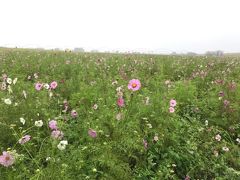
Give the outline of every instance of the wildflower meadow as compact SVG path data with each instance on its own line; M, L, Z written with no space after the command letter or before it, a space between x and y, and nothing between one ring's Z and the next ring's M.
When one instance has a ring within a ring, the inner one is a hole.
M67 51L13 49L1 48L0 53L0 180L7 180L17 179L60 180L103 179L110 180L128 180L132 179L147 180L181 179L185 180L194 179L205 179L234 180L240 179L240 73L240 58L233 56L214 57L208 56L180 56L129 54L86 53L75 53Z

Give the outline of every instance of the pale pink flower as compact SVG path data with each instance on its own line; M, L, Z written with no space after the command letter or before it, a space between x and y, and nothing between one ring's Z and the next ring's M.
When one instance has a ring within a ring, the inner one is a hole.
M215 136L215 140L220 141L221 141L221 136L222 135L218 134Z
M24 136L20 139L19 139L18 143L19 141L19 144L24 144L30 140L31 138L31 136L30 135L26 135Z
M122 113L118 113L116 116L116 118L119 122L123 117L123 114Z
M53 130L51 134L51 136L52 138L61 140L63 138L64 134L62 131L58 130Z
M72 110L71 112L71 116L74 118L75 118L79 115L78 114L76 110Z
M140 89L141 85L140 81L137 79L133 79L129 81L128 88L129 90L136 91Z
M170 107L169 110L170 113L174 113L175 111L176 110L172 107Z
M58 85L56 81L52 81L54 82L51 82L50 87L52 89L56 89Z
M38 82L38 83L35 84L35 88L38 92L39 91L42 89L43 85L43 84Z
M57 128L57 121L53 120L52 119L49 123L49 128L53 130L56 130Z
M145 141L143 138L143 143L145 150L148 146L148 143L146 139Z
M222 91L220 91L218 95L220 96L218 97L223 97L224 96L224 92Z
M230 101L226 100L224 100L224 106L227 107L230 103Z
M123 107L124 105L124 100L121 96L121 98L118 98L117 103L119 107Z
M12 165L13 165L13 164L15 161L14 157L8 152L4 151L2 155L0 157L0 164L6 167L8 167Z
M92 138L96 138L97 136L97 132L95 130L91 129L88 130L88 135L92 137Z
M170 107L175 107L177 103L176 100L172 99L170 101Z

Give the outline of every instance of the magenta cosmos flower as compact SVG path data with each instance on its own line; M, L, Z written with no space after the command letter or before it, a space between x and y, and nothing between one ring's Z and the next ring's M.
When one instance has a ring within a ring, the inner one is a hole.
M176 100L172 99L170 101L170 107L175 107L177 103Z
M175 111L176 110L172 107L170 107L169 110L170 113L174 113Z
M42 83L36 83L35 85L35 89L38 91L40 91L42 89L43 85Z
M57 128L57 121L53 120L52 119L49 123L49 128L52 130L56 130Z
M140 81L137 79L133 79L129 81L128 88L129 90L136 91L140 89L141 85Z
M15 161L14 157L9 153L5 151L4 151L2 155L0 157L0 164L6 167L8 167L12 165Z
M96 138L97 136L97 132L95 130L91 129L88 130L88 135L92 137L92 138Z
M51 89L56 89L58 85L56 81L53 81L53 83L52 81L50 85Z
M30 135L26 135L24 136L20 139L19 139L18 143L19 141L19 144L24 144L30 140L31 138L31 136Z
M119 98L117 101L117 103L119 107L123 107L124 105L124 99L123 98Z

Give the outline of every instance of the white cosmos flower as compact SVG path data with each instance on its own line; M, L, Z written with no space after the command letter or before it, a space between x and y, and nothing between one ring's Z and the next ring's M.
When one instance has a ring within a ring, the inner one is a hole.
M65 150L66 146L67 144L68 146L68 141L66 140L62 140L64 141L60 141L60 142L57 146L59 150Z
M18 78L15 78L13 81L14 86L17 82Z
M25 90L23 90L23 95L25 99L27 98L27 94Z
M50 86L48 86L50 85L46 83L45 85L44 83L44 88L48 90Z
M11 78L7 78L7 80L6 80L8 84L12 84L12 79Z
M35 126L40 127L44 126L43 125L43 121L41 120L37 121L35 121Z
M25 119L21 117L20 120L20 121L24 126L25 122Z
M4 103L8 105L11 105L12 103L11 99L7 98L8 99L4 99Z

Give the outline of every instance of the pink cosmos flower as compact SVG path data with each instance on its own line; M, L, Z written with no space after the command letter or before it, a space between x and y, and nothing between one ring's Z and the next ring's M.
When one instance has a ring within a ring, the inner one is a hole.
M78 115L79 114L75 111L77 110L72 110L71 113L72 118L76 118Z
M176 100L172 99L170 101L170 107L175 107L177 103Z
M117 103L119 107L123 107L124 105L124 100L121 96L119 99L118 97Z
M20 139L19 139L18 143L19 141L19 144L24 144L30 140L31 138L31 136L30 135L26 135L24 136Z
M133 79L129 81L128 88L129 90L136 91L140 89L141 85L140 81L137 79Z
M4 151L2 155L0 157L0 164L6 167L8 167L12 165L13 165L13 164L15 161L14 157L9 153L5 151Z
M38 83L35 84L35 88L38 92L39 91L42 89L43 85L43 84L38 82Z
M57 121L53 120L52 119L49 123L49 128L53 130L56 130L57 128Z
M148 145L148 144L147 140L143 140L143 144L145 149L147 149Z
M58 85L56 81L53 81L53 83L52 81L50 85L51 89L56 89Z
M57 130L53 130L51 134L51 137L55 139L61 140L63 138L64 134L62 131Z
M169 110L170 113L174 113L175 111L176 110L172 107L170 107Z
M220 96L218 97L223 97L224 96L224 92L222 91L220 91L218 95Z
M226 100L224 100L224 106L227 107L230 103L230 101Z
M88 130L88 135L92 137L92 138L96 138L97 136L97 132L95 130L91 129Z

